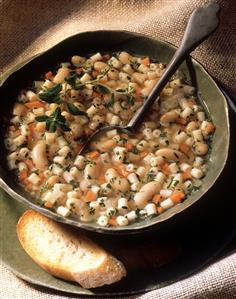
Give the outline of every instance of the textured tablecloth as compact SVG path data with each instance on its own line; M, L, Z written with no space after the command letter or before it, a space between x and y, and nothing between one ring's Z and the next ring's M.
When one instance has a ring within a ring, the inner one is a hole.
M16 62L42 51L73 34L84 31L104 29L120 29L143 33L153 37L159 37L177 45L179 45L187 21L194 8L208 2L204 0L156 0L152 1L132 0L128 1L122 0L89 0L85 1L53 0L49 1L41 0L34 1L28 0L1 0L0 5L0 75L11 68ZM236 4L235 0L218 0L222 8L221 17L221 24L217 32L194 51L193 56L205 66L208 71L236 97ZM225 256L197 274L186 279L163 288L146 294L133 297L134 298L166 298L170 299L181 298L212 298L227 299L236 298L236 253L231 252ZM57 294L41 288L35 288L17 278L1 264L0 267L0 298L68 298L62 294Z

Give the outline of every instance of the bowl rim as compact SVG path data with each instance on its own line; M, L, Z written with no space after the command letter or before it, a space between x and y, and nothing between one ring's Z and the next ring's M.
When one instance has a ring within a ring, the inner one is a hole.
M220 170L205 190L202 195L184 205L181 202L180 208L176 211L171 212L164 217L160 218L157 216L153 222L146 221L142 221L143 225L138 227L126 226L119 226L118 228L108 227L103 227L92 225L88 223L85 223L61 216L50 210L37 205L15 191L0 177L0 187L16 200L27 205L31 208L56 221L73 226L74 227L88 231L106 234L135 234L143 232L143 231L152 230L159 224L164 222L176 216L191 206L198 201L210 190L217 180L225 167L228 158L230 139L230 131L229 114L227 102L224 93L222 92L213 78L201 63L190 55L189 54L190 60L199 67L214 85L215 89L221 94L223 100L223 104L226 114L226 119L228 134L224 159ZM0 78L0 89L8 79L16 72L31 62L60 45L70 40L85 34L96 34L108 32L117 34L122 33L130 35L133 37L139 37L151 40L155 42L160 43L175 50L178 48L175 45L158 37L158 38L143 34L126 30L96 30L92 31L84 31L69 36L43 51L37 53L21 62L16 62L16 65L5 71Z

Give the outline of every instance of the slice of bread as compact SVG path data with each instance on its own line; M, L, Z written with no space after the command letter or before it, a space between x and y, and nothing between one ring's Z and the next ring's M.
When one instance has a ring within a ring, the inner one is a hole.
M123 264L99 246L83 235L81 232L72 230L61 223L58 223L35 211L28 210L20 218L17 225L17 233L20 243L33 260L45 270L55 276L67 280L75 281L85 288L93 288L116 282L122 279L126 274L126 270Z

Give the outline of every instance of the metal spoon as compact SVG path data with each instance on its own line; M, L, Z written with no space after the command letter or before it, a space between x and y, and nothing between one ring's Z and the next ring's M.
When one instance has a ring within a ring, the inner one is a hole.
M89 145L94 139L98 139L100 134L110 130L116 129L119 131L131 134L135 133L142 122L147 113L171 77L175 72L180 65L185 59L192 51L215 31L219 25L219 20L218 15L220 7L216 2L212 2L204 6L196 9L195 9L192 14L187 25L180 47L178 48L163 74L160 79L155 86L141 108L135 114L126 127L118 126L106 126L99 129L92 134L88 139L81 149L79 153L84 153L88 149Z

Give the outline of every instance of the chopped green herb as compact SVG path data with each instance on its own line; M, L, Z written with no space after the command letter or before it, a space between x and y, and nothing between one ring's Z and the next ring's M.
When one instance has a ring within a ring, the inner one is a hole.
M132 153L137 154L139 154L139 151L135 146L132 151Z
M161 138L163 138L167 137L167 133L166 132L162 132L160 135Z
M69 112L73 115L83 115L87 117L88 117L87 113L78 109L78 107L77 107L72 103L67 103L67 105Z
M95 89L99 91L100 93L105 94L109 94L110 93L110 89L105 86L100 84L96 84L95 87Z
M89 207L89 214L94 215L95 213L95 208L93 207Z
M43 115L45 116L37 116L35 119L36 121L41 122L46 122L46 130L50 132L54 132L59 128L63 131L69 131L71 130L68 126L65 118L62 114L61 116L61 110L58 106L50 116Z
M60 93L62 89L62 85L60 84L58 84L53 87L48 89L42 93L39 94L39 98L43 100L48 103L58 103L60 102L60 98L59 93Z
M114 93L112 93L110 98L106 105L106 107L113 107L114 106L115 100Z
M154 180L156 175L151 171L146 174L146 178L147 182L153 181Z
M135 60L130 62L131 66L134 70L137 70L140 65L140 63L139 63Z
M135 100L134 96L129 96L128 95L127 100L129 104L129 105L133 106L135 104Z
M71 74L73 75L64 78L64 81L71 85L72 88L76 89L77 82L76 84L77 78L78 78L76 73Z

